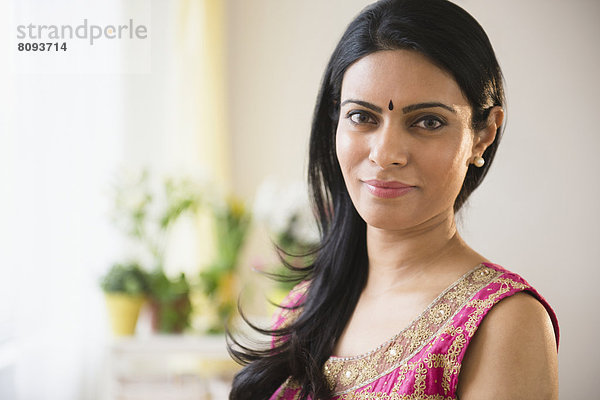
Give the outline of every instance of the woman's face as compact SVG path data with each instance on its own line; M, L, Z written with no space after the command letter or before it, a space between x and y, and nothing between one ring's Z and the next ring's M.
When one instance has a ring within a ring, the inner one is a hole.
M342 82L340 113L336 136L337 157L351 198L359 214L370 226L392 230L408 229L426 225L453 215L453 204L461 188L469 164L475 156L480 156L491 141L485 131L475 133L471 127L471 107L452 76L432 63L420 53L408 50L379 51L360 59L348 68Z

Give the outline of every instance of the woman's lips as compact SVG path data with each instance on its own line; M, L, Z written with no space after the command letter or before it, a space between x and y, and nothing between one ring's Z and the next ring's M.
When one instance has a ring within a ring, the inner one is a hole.
M365 180L367 181L363 181L370 193L377 197L384 198L394 198L399 197L412 191L416 187L409 185L405 184L401 182L393 181Z

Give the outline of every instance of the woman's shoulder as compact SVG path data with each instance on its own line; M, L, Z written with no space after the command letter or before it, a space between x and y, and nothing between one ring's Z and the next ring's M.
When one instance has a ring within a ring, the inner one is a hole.
M533 297L522 291L502 300L491 309L481 323L464 356L458 381L458 392L461 399L526 399L535 398L546 399L557 398L557 367L556 344L552 321L542 304Z
M554 313L545 299L520 275L493 264L485 265L502 273L482 290L489 297L480 299L487 302L487 306L468 346L462 362L458 389L461 399L541 398L542 399L557 397L557 363L558 327Z
M496 295L490 299L496 299L489 304L494 307L490 307L488 313L503 314L508 307L507 303L520 305L524 306L522 312L530 311L534 308L545 317L549 319L554 332L556 344L556 348L558 348L560 334L558 320L556 314L548 301L524 278L519 274L511 271L499 265L491 263L483 263L484 266L498 271L500 275L486 287L481 290L480 293L494 291ZM529 307L519 303L527 303L531 306ZM516 307L517 312L520 307Z

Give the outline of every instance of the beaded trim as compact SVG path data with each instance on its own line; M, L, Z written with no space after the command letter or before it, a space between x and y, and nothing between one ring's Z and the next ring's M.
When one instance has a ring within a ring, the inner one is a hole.
M366 385L380 378L408 361L418 353L429 343L437 338L439 332L443 330L448 322L458 313L471 298L475 294L502 273L481 264L465 274L441 293L427 308L404 329L392 338L376 348L366 353L351 357L330 357L324 365L324 374L334 395L340 395Z
M330 360L337 361L349 361L356 360L367 357L371 355L387 345L394 341L400 336L416 322L420 319L444 296L457 285L467 276L483 266L484 265L480 264L467 272L459 278L452 284L448 287L426 307L424 311L422 312L409 323L408 326L385 342L380 345L374 349L362 354L354 356L343 357L333 356L330 357Z

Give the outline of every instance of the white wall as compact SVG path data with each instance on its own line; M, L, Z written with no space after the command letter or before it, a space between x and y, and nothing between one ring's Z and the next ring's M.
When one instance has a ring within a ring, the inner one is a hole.
M473 196L462 217L462 233L471 244L490 259L520 273L546 297L557 311L562 331L560 355L560 397L572 399L593 399L592 385L600 370L596 362L600 352L594 344L594 328L600 326L600 315L595 306L600 299L595 287L600 275L598 271L600 215L598 209L600 186L596 156L600 143L597 131L596 93L600 91L598 74L600 30L596 22L600 14L600 3L593 0L560 1L556 0L465 0L458 2L477 18L489 34L506 77L508 97L508 126L494 166L482 187ZM273 175L288 179L303 179L306 161L306 148L312 111L320 79L329 55L347 23L369 0L304 0L229 0L230 120L233 135L234 185L241 194L251 197L264 176Z
M592 0L563 1L504 1L502 10L491 9L491 2L464 1L466 5L489 31L508 82L509 118L505 139L489 180L474 198L468 216L469 240L491 257L521 272L553 305L558 315L562 331L561 347L559 352L561 397L582 399L593 398L592 384L600 369L595 361L600 355L598 348L590 345L596 337L594 329L600 326L600 315L595 307L600 299L595 283L600 277L598 269L600 229L599 197L600 189L599 169L596 158L600 145L595 119L600 81L598 74L600 29L596 21L600 14L600 3Z
M230 113L230 124L233 144L232 153L234 161L233 171L236 187L242 195L251 196L263 177L271 175L289 179L303 179L310 123L319 84L329 56L348 22L369 0L322 1L260 0L255 1L229 0L229 66L230 70L229 97L231 106Z

